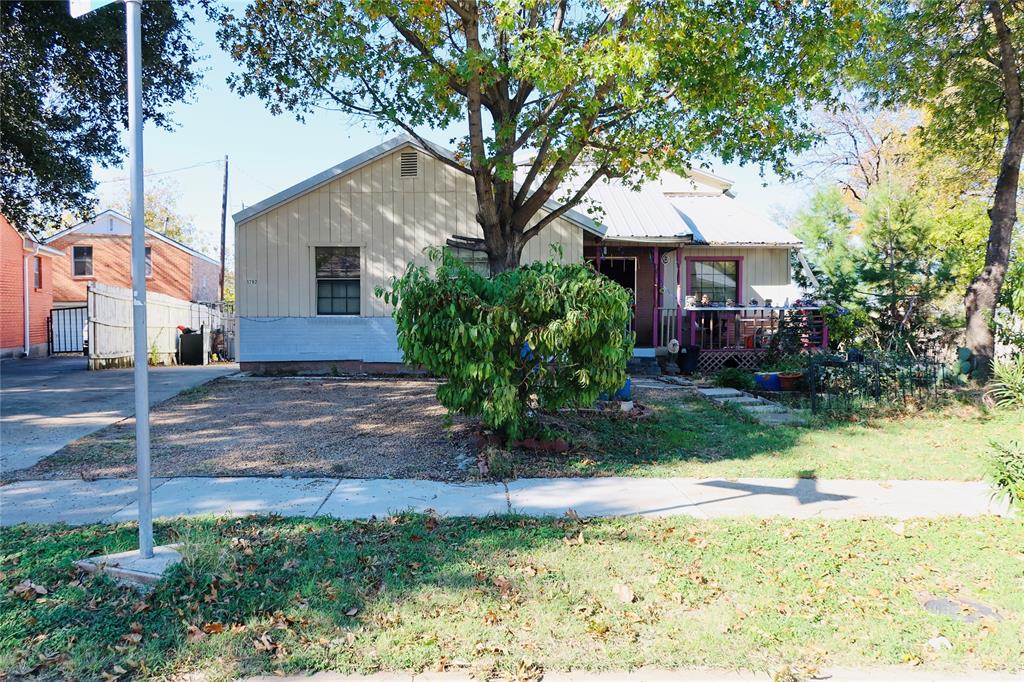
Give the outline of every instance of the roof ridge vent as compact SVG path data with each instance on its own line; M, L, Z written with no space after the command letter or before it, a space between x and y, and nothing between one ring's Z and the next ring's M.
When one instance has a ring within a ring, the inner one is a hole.
M415 151L400 152L400 176L404 178L407 177L412 178L418 176L418 172L419 162L418 164L419 154Z

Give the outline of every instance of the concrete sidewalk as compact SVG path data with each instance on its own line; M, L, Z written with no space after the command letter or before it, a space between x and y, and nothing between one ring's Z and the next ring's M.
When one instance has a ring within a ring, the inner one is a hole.
M35 359L5 359L0 366L0 474L29 467L59 450L70 442L134 414L133 369L87 370L87 358L78 356ZM236 363L219 365L158 367L149 369L150 403L156 404L172 397L184 390L238 371Z
M993 501L989 485L978 482L934 481L885 481L786 479L580 478L522 479L504 483L455 484L421 480L296 478L185 478L153 479L154 517L265 514L351 518L379 517L402 511L433 511L444 516L482 516L510 513L538 516L561 516L570 508L583 517L634 515L647 516L828 518L971 516L1008 513L1006 505ZM114 523L136 519L134 479L102 479L90 482L78 480L26 481L0 487L0 524L37 523Z

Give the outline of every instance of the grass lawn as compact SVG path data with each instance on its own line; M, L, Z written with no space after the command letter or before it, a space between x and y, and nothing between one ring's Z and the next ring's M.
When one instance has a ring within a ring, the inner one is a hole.
M1024 411L1007 410L987 412L962 404L906 417L803 427L769 427L757 424L731 410L697 398L663 391L640 398L654 413L644 420L610 419L603 416L567 416L558 424L568 432L574 448L568 455L549 456L520 452L513 454L511 463L517 477L617 475L667 477L808 477L858 479L925 479L978 480L985 477L985 460L991 441L1020 440L1024 429Z
M187 561L145 598L102 577L82 579L71 566L73 558L134 547L135 527L18 527L0 529L0 669L14 675L34 671L43 677L88 679L159 676L202 669L218 680L266 671L476 669L526 673L549 670L701 666L755 668L915 663L944 668L1024 670L1024 522L997 518L924 520L893 524L882 521L717 521L620 519L589 522L506 518L475 520L404 516L371 523L265 518L181 521L158 526L158 541L185 541ZM994 608L1001 618L969 623L925 612L920 603L930 595L975 599ZM942 635L953 647L935 651L927 641ZM41 593L14 588L27 579L46 591Z

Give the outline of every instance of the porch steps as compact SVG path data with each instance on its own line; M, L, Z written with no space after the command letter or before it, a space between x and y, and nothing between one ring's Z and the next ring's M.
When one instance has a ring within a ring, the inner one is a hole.
M734 405L762 424L771 425L777 425L786 424L791 425L804 423L804 418L781 404L754 396L746 392L730 388L702 388L697 389L698 393L704 397L722 405Z

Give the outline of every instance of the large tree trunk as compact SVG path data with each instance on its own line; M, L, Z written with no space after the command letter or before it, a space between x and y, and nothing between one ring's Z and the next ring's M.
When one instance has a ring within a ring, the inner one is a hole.
M520 265L522 249L525 244L521 231L517 231L510 227L503 228L499 225L483 225L490 272L491 276L514 269Z
M1024 152L1024 131L1019 127L1010 133L1001 163L995 190L993 205L989 212L991 223L984 267L969 286L964 299L966 314L966 346L976 358L976 379L985 380L989 375L995 345L993 322L1001 290L1009 262L1012 232L1017 219L1017 198L1021 159Z
M988 9L994 23L999 53L999 66L1002 76L1008 133L997 179L992 207L989 212L991 223L984 268L969 286L964 299L966 316L966 346L975 357L975 379L986 381L990 373L995 344L993 325L999 297L1009 262L1012 231L1017 219L1017 200L1021 159L1024 152L1024 104L1015 48L1010 29L1006 22L1000 0L989 0Z

